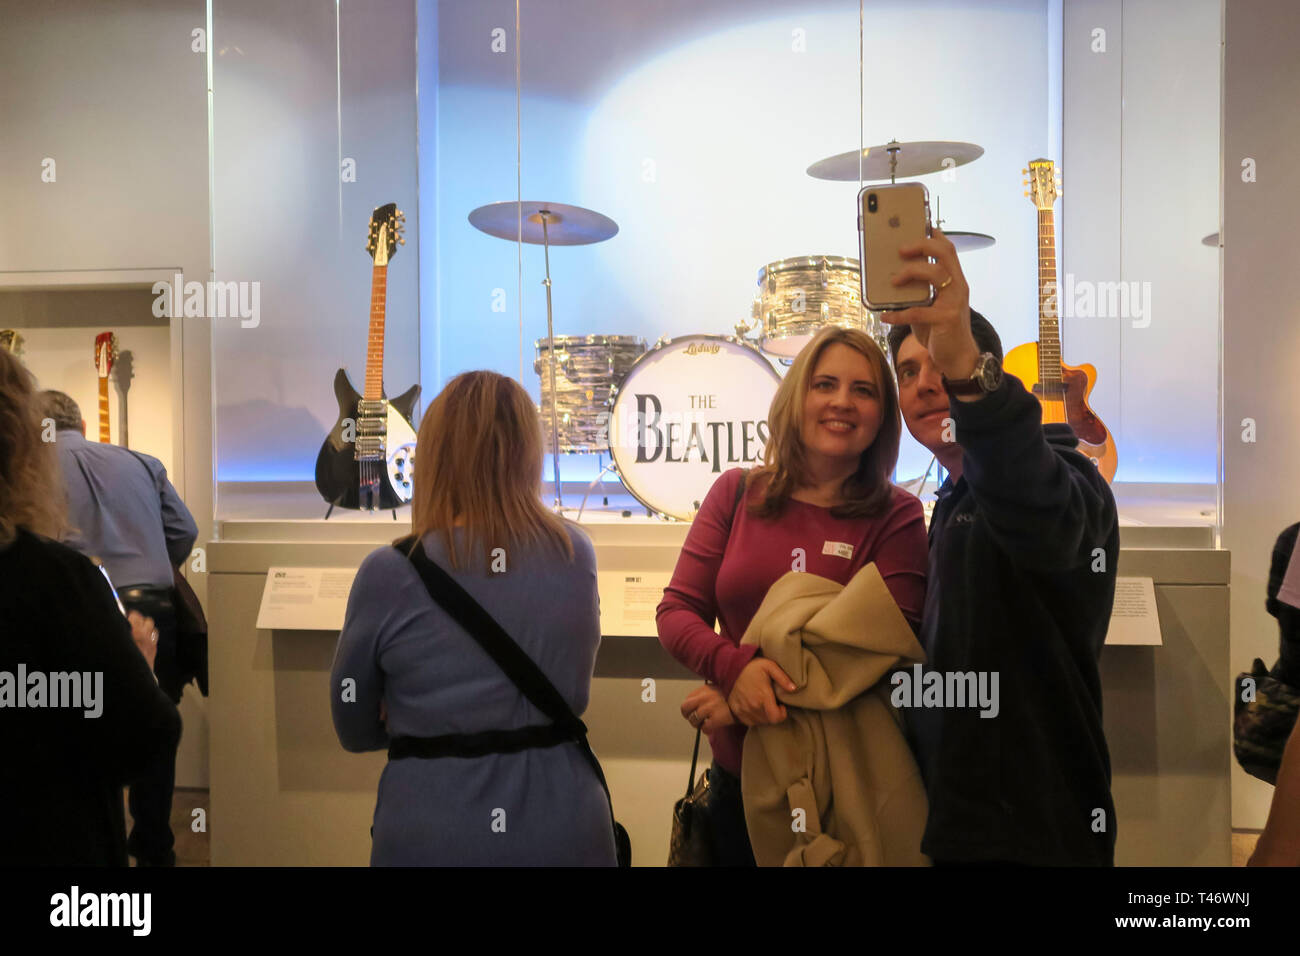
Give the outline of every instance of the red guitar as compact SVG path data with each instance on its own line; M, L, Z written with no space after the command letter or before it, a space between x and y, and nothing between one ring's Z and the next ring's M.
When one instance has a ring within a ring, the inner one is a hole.
M103 332L96 336L94 350L95 362L98 374L99 442L110 443L109 393L108 388L109 376L117 356L117 344L115 334L111 332Z

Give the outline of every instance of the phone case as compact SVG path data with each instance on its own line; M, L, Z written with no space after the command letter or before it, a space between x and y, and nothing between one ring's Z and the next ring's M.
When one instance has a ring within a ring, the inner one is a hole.
M890 279L910 261L898 254L898 248L930 236L928 191L923 183L867 185L858 194L862 302L870 311L891 311L932 304L935 294L931 285L921 280L894 287ZM876 211L868 211L869 197L875 195ZM911 262L927 260L914 258Z

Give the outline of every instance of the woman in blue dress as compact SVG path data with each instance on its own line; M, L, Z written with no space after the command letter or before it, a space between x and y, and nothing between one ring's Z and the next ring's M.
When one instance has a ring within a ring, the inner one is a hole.
M540 497L542 442L537 411L516 381L489 371L473 371L455 377L429 407L418 432L411 527L425 553L471 595L540 668L578 716L587 706L600 633L595 558L590 540L578 526L548 511ZM471 757L391 757L380 780L372 832L371 865L615 865L615 851L606 794L576 743ZM372 552L362 563L352 589L331 675L331 704L335 730L344 749L356 752L388 748L391 736L420 738L509 730L550 723L476 643L431 597L408 557L391 546Z

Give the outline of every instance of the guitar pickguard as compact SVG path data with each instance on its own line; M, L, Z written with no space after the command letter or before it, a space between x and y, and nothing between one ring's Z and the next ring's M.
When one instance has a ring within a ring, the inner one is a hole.
M420 386L414 386L396 399L374 404L377 415L382 404L382 418L372 426L363 426L363 417L358 411L362 398L352 385L344 369L338 369L334 385L339 408L338 420L322 445L316 464L316 485L324 500L337 507L359 510L388 510L409 503L413 490L413 464L416 435L408 416L419 394ZM359 446L363 456L369 460L358 460Z

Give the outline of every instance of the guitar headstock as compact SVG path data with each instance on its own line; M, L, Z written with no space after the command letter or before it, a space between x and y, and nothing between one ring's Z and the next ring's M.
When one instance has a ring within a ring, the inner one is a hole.
M95 341L94 354L97 371L100 378L106 378L110 375L113 365L117 358L118 348L115 334L111 332L104 332L97 335Z
M1062 195L1060 170L1055 168L1052 160L1036 159L1029 162L1027 169L1021 169L1026 177L1022 183L1028 188L1025 194L1040 211L1051 211L1057 197Z
M4 329L0 331L0 348L1 348L17 356L22 356L23 347L23 337L16 330L10 329Z
M376 265L386 265L397 250L397 246L406 244L403 235L405 217L394 202L374 208L369 226L366 248Z

